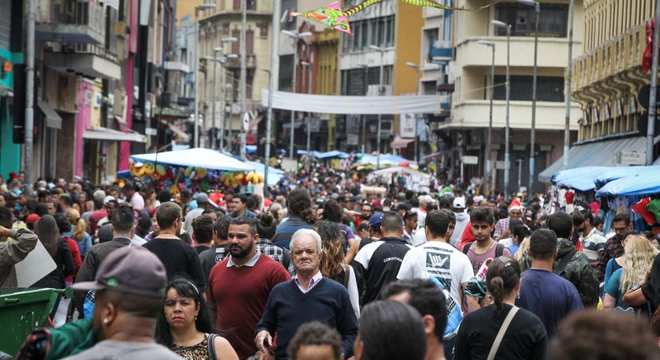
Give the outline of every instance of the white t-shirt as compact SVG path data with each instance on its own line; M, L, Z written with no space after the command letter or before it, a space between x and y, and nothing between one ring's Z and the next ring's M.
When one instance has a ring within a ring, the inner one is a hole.
M429 241L417 247L413 248L407 252L400 267L397 277L399 279L413 279L420 278L424 279L435 278L441 282L449 291L451 296L456 304L461 304L461 285L467 283L474 275L471 263L466 255L452 246L444 242L438 241Z

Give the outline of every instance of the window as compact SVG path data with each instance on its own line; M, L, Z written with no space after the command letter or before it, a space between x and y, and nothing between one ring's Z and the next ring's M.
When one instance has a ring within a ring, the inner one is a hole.
M246 54L250 55L254 54L254 30L251 28L246 30Z
M263 38L267 38L269 29L268 23L265 23L263 22L258 24L259 30L259 36Z
M230 32L230 24L227 22L222 24L222 32L223 36L229 36Z
M537 85L537 101L564 102L564 77L559 77L538 76ZM510 99L513 101L532 101L532 94L533 76L511 76L511 82ZM506 100L506 86L496 86L494 93L494 100ZM504 84L506 81L506 77L502 75L495 75L495 84Z
M290 55L286 55L280 56L279 86L279 90L284 91L291 91L292 87L292 79L293 69L294 55L292 54Z
M389 16L385 17L375 18L364 20L360 20L351 22L352 36L343 33L342 49L343 53L364 51L370 45L375 45L381 47L389 47L394 45L394 16Z
M289 16L285 18L285 21L282 25L282 29L287 30L296 30L296 18L294 17ZM297 1L295 0L282 0L281 9L286 10L292 11L296 11L297 9Z
M246 5L247 10L251 10L253 11L257 10L257 1L255 0L245 0L247 1L247 5Z
M496 6L495 15L496 19L512 25L511 36L533 36L534 30L535 12L534 8L528 6L517 4L501 4ZM545 37L567 37L568 8L565 4L541 4L541 9L539 27L539 35ZM495 27L496 36L506 36L506 29Z
M239 54L240 50L240 42L238 41L234 41L236 42L232 42L231 49L232 54ZM233 29L232 32L232 37L234 37L236 39L240 39L240 30L238 29Z
M422 94L425 95L435 95L437 91L437 82L435 81L423 81L422 84Z
M241 0L233 0L233 10L241 10Z

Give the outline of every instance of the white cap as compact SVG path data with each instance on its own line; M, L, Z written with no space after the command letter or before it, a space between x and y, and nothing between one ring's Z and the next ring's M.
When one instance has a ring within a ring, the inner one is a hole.
M112 196L106 196L103 201L104 206L105 205L111 202L115 202L117 200Z
M465 209L466 205L466 202L464 197L456 197L453 201L452 207L458 209Z

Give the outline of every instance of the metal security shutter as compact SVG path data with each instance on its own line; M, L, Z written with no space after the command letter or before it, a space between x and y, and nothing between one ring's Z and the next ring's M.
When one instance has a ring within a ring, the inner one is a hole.
M0 48L9 49L10 43L11 19L11 4L12 0L0 0Z

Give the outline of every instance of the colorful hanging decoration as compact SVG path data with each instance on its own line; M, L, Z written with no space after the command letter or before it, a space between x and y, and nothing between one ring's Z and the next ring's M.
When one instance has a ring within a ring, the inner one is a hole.
M341 9L340 1L336 1L326 6L302 13L296 12L291 12L289 16L301 16L341 32L352 34L349 18L364 10L369 7L382 2L384 0L366 0L358 4L345 10ZM448 6L433 0L401 0L402 2L413 6L434 8L444 10L469 11L476 11L486 9L501 1L496 1L490 4L473 9L459 8Z

